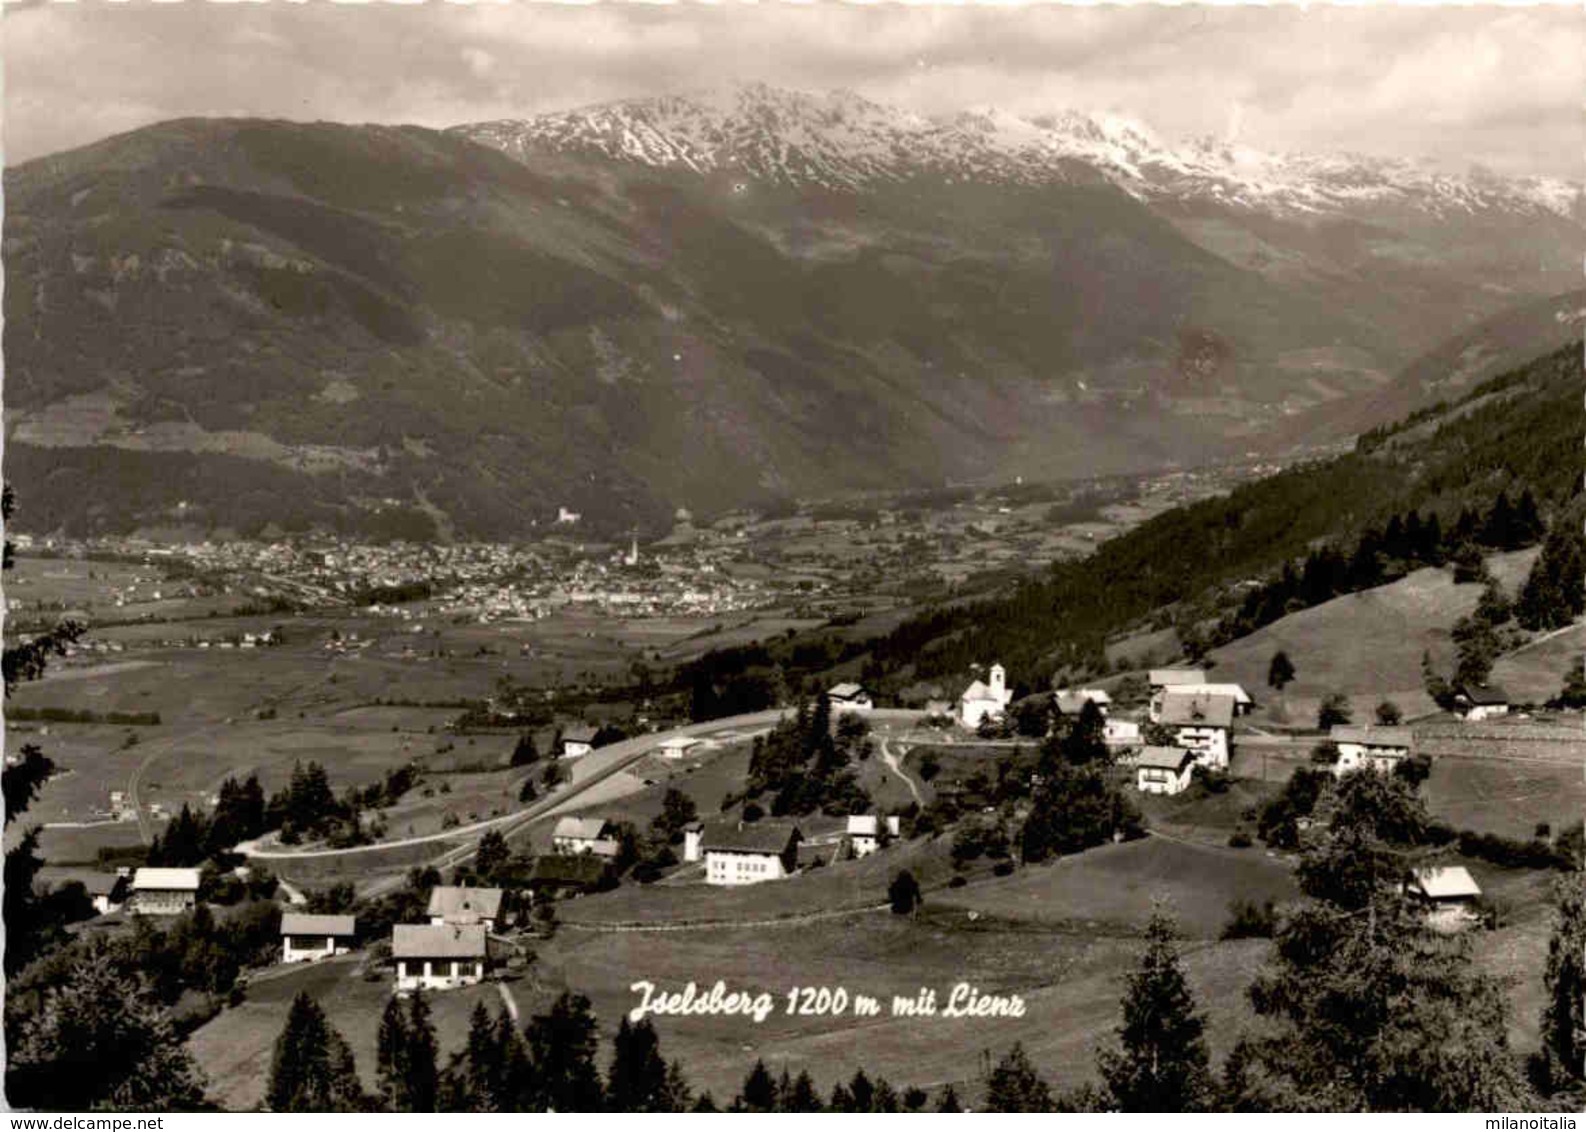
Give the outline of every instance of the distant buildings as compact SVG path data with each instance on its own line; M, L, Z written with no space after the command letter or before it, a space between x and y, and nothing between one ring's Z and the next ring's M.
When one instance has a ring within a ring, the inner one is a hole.
M1099 689L1082 688L1057 690L1053 695L1053 704L1058 714L1065 716L1078 716L1086 703L1094 703L1104 716L1110 711L1111 697L1105 690Z
M319 915L287 911L281 916L282 962L287 963L318 960L345 953L356 945L356 918L351 915Z
M674 736L662 741L658 746L658 752L662 758L674 761L681 760L703 741L692 736Z
M606 884L609 870L607 858L592 854L570 855L549 854L536 857L525 884L535 899L546 898L553 899L595 891Z
M1409 727L1360 725L1340 725L1330 728L1329 738L1338 750L1338 758L1334 765L1334 773L1341 774L1361 768L1390 772L1413 751L1413 733Z
M488 958L487 931L482 922L469 925L441 923L428 925L401 924L393 926L392 957L396 964L395 988L399 992L418 990L441 990L476 984L483 979Z
M859 683L843 682L828 690L828 699L834 712L867 712L873 709L874 705L871 695Z
M1158 720L1162 698L1168 690L1186 686L1200 685L1206 683L1206 672L1200 669L1167 668L1149 670L1148 679L1150 691L1149 717L1153 722Z
M1149 746L1142 749L1133 761L1137 789L1143 793L1174 795L1187 788L1191 782L1196 756L1194 752L1180 747Z
M768 823L740 823L707 827L702 836L701 848L706 865L706 881L712 885L737 886L784 878L794 871L797 861L797 848L803 837L797 827Z
M564 816L558 820L552 835L552 844L556 853L567 855L591 854L603 858L615 858L619 851L619 844L612 834L611 824L605 820L597 817Z
M990 668L987 681L976 680L960 695L958 719L963 726L973 729L979 726L983 720L989 718L994 721L1001 721L1013 693L1005 685L1005 669L999 664L993 664Z
M591 752L594 748L593 744L598 731L595 727L587 725L576 725L563 732L559 753L560 758L570 759L580 757Z
M200 879L199 869L190 868L164 868L142 867L136 870L132 882L131 910L140 915L176 915L192 910L196 905Z

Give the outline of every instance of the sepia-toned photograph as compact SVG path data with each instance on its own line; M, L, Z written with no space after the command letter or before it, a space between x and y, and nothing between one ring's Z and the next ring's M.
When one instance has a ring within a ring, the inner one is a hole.
M1586 410L1586 17L1579 6L780 3L20 2L3 5L4 1101L14 1128L195 1130L243 1113L784 1113L1469 1113L1502 1132L1573 1130L1586 1102Z

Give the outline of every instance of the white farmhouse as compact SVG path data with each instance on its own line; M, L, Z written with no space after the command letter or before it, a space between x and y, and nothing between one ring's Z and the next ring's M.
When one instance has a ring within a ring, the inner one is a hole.
M598 732L594 726L578 725L564 730L558 754L561 758L568 759L580 757L593 751L594 740Z
M615 858L619 851L618 841L611 835L611 824L604 819L596 817L577 817L569 815L559 819L553 830L552 845L556 853L568 855L591 854L605 858Z
M1498 685L1486 685L1478 686L1464 685L1459 688L1455 698L1456 710L1466 721L1477 722L1508 714L1510 703L1507 693Z
M133 876L131 910L137 914L150 915L175 915L191 910L196 906L200 877L199 870L192 868L161 868L139 867Z
M481 926L487 931L495 931L503 898L503 890L498 888L477 888L466 886L436 886L432 889L427 911L432 926Z
M959 702L959 722L964 726L972 729L978 727L984 719L1001 720L1013 693L1005 685L1006 670L999 664L993 664L989 671L987 681L976 680L961 694Z
M1230 736L1236 701L1231 696L1171 690L1163 696L1159 722L1173 731L1175 745L1195 753L1198 761L1212 769L1226 770L1229 764L1231 747Z
M1142 749L1133 761L1137 788L1140 792L1171 795L1179 793L1190 785L1196 760L1194 752L1178 747L1165 747L1149 746Z
M896 816L883 817L876 815L852 815L847 818L846 835L855 857L864 857L882 848L884 838L898 837L900 828L900 819Z
M701 840L701 847L706 864L706 882L714 885L737 886L785 878L793 872L797 862L797 847L803 837L798 828L768 823L738 823L707 828Z
M281 917L282 963L317 960L348 952L356 944L356 918L352 915L320 915L286 911Z
M487 932L483 924L463 925L445 924L435 925L398 924L393 927L392 957L396 965L396 990L400 992L418 990L442 990L477 984L483 979L487 960Z
M1413 752L1413 732L1407 727L1338 725L1330 728L1329 739L1337 748L1338 758L1333 767L1334 773L1338 775L1363 768L1389 772Z

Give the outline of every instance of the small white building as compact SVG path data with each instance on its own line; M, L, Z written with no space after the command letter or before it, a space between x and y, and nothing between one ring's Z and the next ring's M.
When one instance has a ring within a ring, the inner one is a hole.
M135 872L132 882L131 911L143 915L176 915L193 909L197 902L197 894L200 884L200 871L194 868L172 868L140 867Z
M987 681L976 680L960 695L958 720L961 725L970 729L977 728L987 717L997 722L1003 718L1012 695L1005 682L1006 676L1005 669L999 664L993 664L989 671Z
M1133 761L1137 789L1143 793L1174 795L1190 786L1196 758L1193 752L1180 747L1165 747L1149 746L1142 749Z
M427 911L431 926L480 926L487 931L495 931L503 898L503 890L498 888L477 888L469 886L436 886L432 889Z
M1118 747L1139 746L1141 739L1141 725L1135 721L1107 719L1104 724L1103 737L1105 745Z
M798 828L772 823L738 823L707 828L702 837L701 848L706 864L706 882L713 885L738 886L785 878L793 872L797 863L797 848L803 837Z
M673 761L679 761L687 756L704 741L694 736L679 735L663 740L659 745L658 750L661 757Z
M1472 686L1464 685L1458 689L1455 699L1457 712L1467 721L1476 722L1509 714L1510 702L1507 693L1497 685Z
M1413 870L1405 886L1405 892L1423 906L1429 923L1435 928L1449 931L1458 930L1477 921L1476 903L1481 895L1481 888L1464 866L1425 867Z
M703 823L696 821L687 824L683 829L684 839L684 850L683 859L685 863L699 862L702 858L702 847Z
M318 960L349 952L356 945L356 918L352 915L321 915L286 911L281 917L282 963Z
M1083 710L1086 703L1094 703L1104 717L1109 713L1112 701L1109 693L1102 689L1082 688L1080 689L1062 689L1053 693L1053 701L1056 711L1062 716L1078 716Z
M615 858L619 851L618 841L611 835L611 824L604 819L596 817L578 817L569 815L559 819L553 830L552 845L556 853L567 855L591 854L605 858Z
M1173 731L1175 745L1195 753L1197 761L1213 769L1226 770L1229 764L1231 747L1230 736L1235 707L1234 698L1226 695L1170 690L1163 696L1159 722Z
M1333 768L1337 775L1364 768L1390 773L1400 762L1411 754L1413 749L1413 733L1409 727L1361 725L1340 725L1330 728L1329 738L1338 750L1338 758Z
M420 990L442 990L477 984L483 979L488 958L486 929L484 925L436 924L424 925L401 924L393 926L392 957L396 965L396 992Z
M828 690L828 698L833 712L870 712L874 706L873 700L869 692L858 683L844 682L837 685Z
M129 877L125 875L95 874L84 881L84 887L97 914L103 915L120 910L125 904L130 883Z
M845 835L856 857L866 856L882 848L885 839L898 837L901 827L899 817L895 815L884 817L876 815L852 815L847 818Z
M558 754L560 758L569 759L578 758L591 752L598 729L587 725L578 725L567 729L563 733Z

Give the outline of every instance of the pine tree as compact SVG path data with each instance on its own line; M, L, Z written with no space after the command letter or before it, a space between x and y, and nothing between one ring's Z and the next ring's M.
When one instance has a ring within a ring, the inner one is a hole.
M410 998L406 1032L407 1039L403 1064L406 1072L408 1111L419 1112L432 1112L436 1110L439 1089L438 1048L430 1009L422 992L415 991Z
M537 1109L559 1112L594 1112L600 1110L603 1090L596 1062L596 1026L587 997L564 991L545 1014L533 1016L528 1026L527 1037L535 1079Z
M283 1029L275 1044L266 1096L266 1104L273 1112L341 1112L360 1111L363 1107L363 1097L350 1049L343 1038L328 1022L318 1004L305 993L299 993L293 1002Z
M475 867L480 877L488 881L510 861L511 852L503 835L498 830L489 830L481 837L476 850Z
M377 1082L386 1105L394 1111L413 1111L408 1094L407 1077L408 1034L406 1018L401 999L393 995L384 1009L377 1034Z
M788 1089L784 1091L781 1097L781 1106L784 1111L800 1113L814 1113L824 1111L824 1105L809 1073L805 1070L801 1072Z
M1578 874L1572 874L1556 883L1557 916L1544 974L1547 997L1539 1019L1543 1045L1534 1065L1533 1076L1539 1087L1550 1095L1568 1089L1580 1089L1586 1082L1586 1006L1586 977L1582 971L1586 958L1586 909Z
M1279 650L1271 657L1267 678L1268 685L1281 694L1284 688L1295 679L1296 672L1292 662L1285 651Z
M952 1084L945 1085L938 1097L936 1111L948 1113L958 1113L963 1111L957 1092Z
M624 1015L615 1036L613 1058L607 1078L606 1105L608 1111L623 1112L667 1112L667 1067L659 1052L659 1042L653 1026L647 1019L632 1025Z
M511 756L510 765L515 768L531 765L539 759L540 755L532 733L525 732L518 739Z
M777 1110L777 1084L762 1059L758 1059L746 1077L740 1093L733 1106L734 1111L747 1112L771 1112Z
M504 1051L500 1044L497 1026L484 1004L479 1001L471 1012L469 1030L459 1066L464 1106L468 1112L494 1112L509 1111L506 1101Z
M1157 910L1147 928L1147 947L1130 979L1122 1005L1123 1020L1118 1032L1119 1047L1102 1051L1098 1058L1099 1069L1119 1110L1126 1112L1174 1112L1203 1110L1211 1100L1213 1089L1204 1034L1204 1016L1196 1012L1194 1000L1179 964L1176 927L1170 916Z
M985 1111L1011 1113L1019 1112L1051 1112L1054 1105L1048 1084L1035 1072L1021 1043L1016 1043L992 1071L987 1080Z

